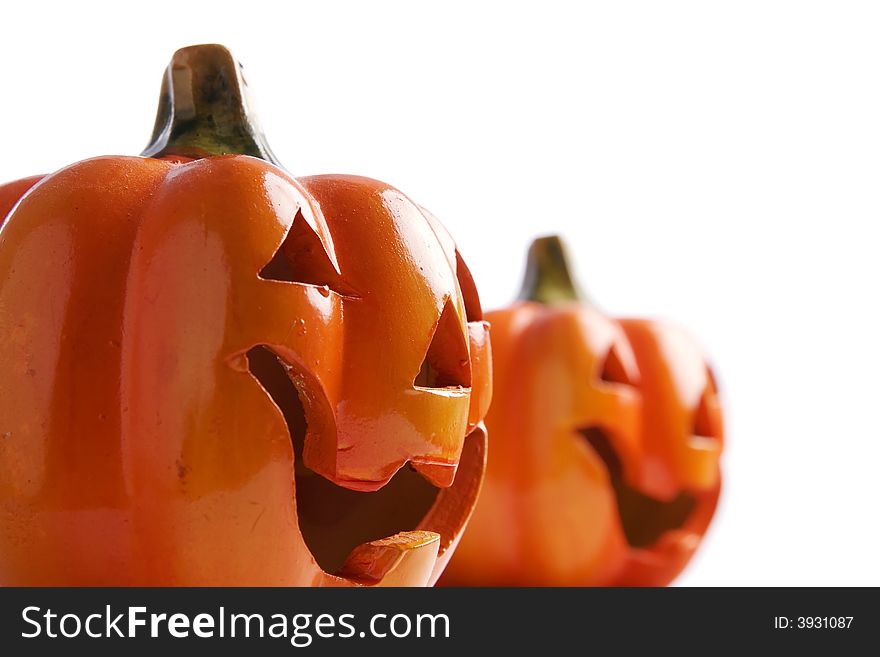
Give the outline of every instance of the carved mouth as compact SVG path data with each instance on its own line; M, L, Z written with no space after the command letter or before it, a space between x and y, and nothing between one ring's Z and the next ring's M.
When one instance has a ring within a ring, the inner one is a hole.
M618 511L624 535L629 545L636 548L647 548L655 544L663 534L669 531L682 528L696 509L697 501L695 496L681 490L672 500L664 501L648 496L626 483L623 477L622 463L607 434L603 429L593 426L577 430L587 441L595 452L603 461L608 471L616 499Z
M297 512L300 531L316 562L326 573L375 584L393 564L382 564L383 554L376 546L399 545L402 541L432 539L439 534L438 561L454 542L469 517L478 493L485 456L482 440L472 438L476 431L466 438L455 481L450 488L438 489L408 464L402 468L379 490L371 492L354 491L340 486L306 467L302 459L307 423L306 412L291 376L292 366L266 345L257 345L247 352L250 371L281 411L285 419L293 446Z

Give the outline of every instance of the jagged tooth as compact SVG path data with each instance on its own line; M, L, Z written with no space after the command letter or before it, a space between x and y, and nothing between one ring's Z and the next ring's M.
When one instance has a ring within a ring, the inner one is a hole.
M411 462L412 467L436 487L441 488L447 488L452 485L456 475L458 463L446 464L420 463L415 460Z
M338 576L369 585L390 586L426 586L431 578L438 554L440 542L440 535L430 531L417 530L401 532L392 536L363 544L352 550L339 572Z

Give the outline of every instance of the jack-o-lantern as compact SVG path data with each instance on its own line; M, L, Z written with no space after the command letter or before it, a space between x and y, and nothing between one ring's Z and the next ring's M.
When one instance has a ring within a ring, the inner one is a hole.
M396 189L374 180L348 176L291 177L275 164L258 128L246 114L244 82L237 64L221 46L195 46L176 53L167 71L153 141L142 157L102 157L77 163L41 179L13 183L0 190L6 220L0 235L0 585L422 585L434 583L450 556L475 503L484 472L486 436L481 423L491 395L489 341L473 281L453 242L438 221Z
M723 441L720 409L714 379L698 349L680 331L655 321L610 319L582 300L571 277L558 237L536 239L531 248L522 299L507 309L486 313L493 327L494 402L485 421L493 440L483 490L468 530L441 582L456 585L665 585L680 572L694 552L713 514L720 488L719 458Z

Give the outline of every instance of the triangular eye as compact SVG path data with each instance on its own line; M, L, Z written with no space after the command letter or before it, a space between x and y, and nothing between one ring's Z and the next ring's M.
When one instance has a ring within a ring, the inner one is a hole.
M624 366L616 346L612 346L607 354L601 369L600 379L607 382L633 386L634 382Z
M708 389L717 395L719 390L717 379L711 367L707 367L706 371L708 382Z
M694 423L692 431L693 435L709 438L719 438L718 428L720 423L717 400L713 381L710 381L700 398L694 419Z
M468 346L460 323L451 300L447 300L435 330L420 370L414 381L414 387L428 388L471 387L471 375Z
M260 271L259 276L266 280L272 280L301 283L319 286L325 286L343 296L352 296L352 291L344 282L328 255L318 235L305 218L299 209L290 228L282 243L268 264Z
M456 248L456 274L463 297L466 314L466 318L468 322L479 321L483 319L481 304L476 287L471 273L458 250Z

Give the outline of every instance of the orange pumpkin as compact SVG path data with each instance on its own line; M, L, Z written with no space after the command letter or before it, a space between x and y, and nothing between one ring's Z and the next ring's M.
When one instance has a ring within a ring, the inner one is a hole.
M426 585L438 578L464 527L483 479L486 436L481 424L491 393L489 341L474 283L450 236L436 219L390 185L364 178L340 175L293 178L276 165L258 127L245 115L244 82L237 64L221 46L197 46L177 51L166 73L154 138L144 157L101 157L76 163L35 183L34 179L0 187L4 224L0 233L0 361L4 375L0 400L0 585Z
M484 488L467 533L442 582L459 585L664 585L673 579L690 559L711 519L720 490L719 457L724 439L718 395L712 374L696 346L679 331L665 324L642 320L613 320L583 301L572 281L558 237L536 239L532 246L521 300L508 308L486 314L493 327L495 396L486 421L493 443Z

